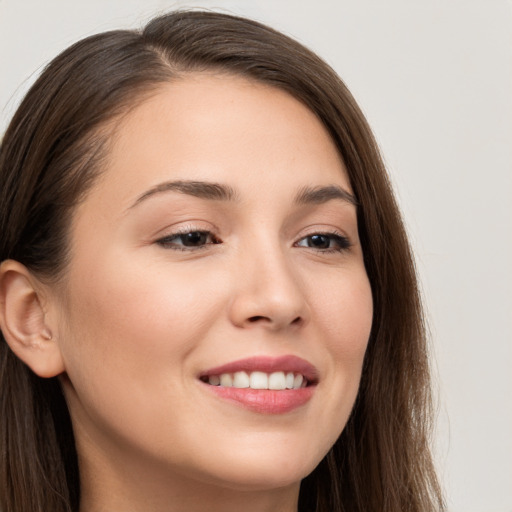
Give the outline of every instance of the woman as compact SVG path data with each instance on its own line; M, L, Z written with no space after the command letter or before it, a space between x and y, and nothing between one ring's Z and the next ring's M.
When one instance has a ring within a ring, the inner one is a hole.
M428 445L430 406L427 354L414 268L401 220L371 131L346 87L324 62L294 41L254 21L208 12L177 12L153 20L142 32L117 31L86 38L56 58L32 87L9 126L0 151L1 195L1 396L0 505L3 512L131 510L430 511L443 509Z

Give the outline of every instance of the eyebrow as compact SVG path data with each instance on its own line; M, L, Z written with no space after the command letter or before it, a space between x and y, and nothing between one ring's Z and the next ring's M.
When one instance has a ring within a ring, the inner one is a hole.
M154 195L170 191L173 191L203 199L221 201L233 201L238 200L238 195L235 189L227 185L212 182L179 180L161 183L153 187L139 196L130 208L132 208ZM306 186L299 190L294 199L294 203L299 205L316 204L322 204L332 200L341 200L353 205L357 206L357 201L354 195L338 185L312 187Z
M150 197L163 192L173 191L203 199L226 201L232 201L237 199L237 195L234 189L229 186L216 183L197 181L181 181L175 181L165 182L157 185L142 194L131 207L132 208L139 204Z
M301 188L295 198L295 203L300 205L313 204L322 204L335 199L342 200L357 207L358 203L354 195L338 185L327 185L329 186L307 187Z

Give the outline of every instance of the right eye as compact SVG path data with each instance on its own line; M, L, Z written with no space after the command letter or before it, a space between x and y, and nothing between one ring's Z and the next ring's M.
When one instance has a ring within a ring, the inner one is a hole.
M211 232L202 230L189 230L168 235L156 241L162 247L170 249L184 251L204 248L209 245L221 243Z

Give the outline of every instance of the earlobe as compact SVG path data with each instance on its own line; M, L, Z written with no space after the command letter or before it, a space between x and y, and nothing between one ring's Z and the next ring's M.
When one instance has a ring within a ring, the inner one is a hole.
M41 296L38 291L37 280L23 264L13 260L6 260L0 264L0 326L5 339L13 352L39 376L45 378L57 376L64 371L62 356L58 344L46 319Z

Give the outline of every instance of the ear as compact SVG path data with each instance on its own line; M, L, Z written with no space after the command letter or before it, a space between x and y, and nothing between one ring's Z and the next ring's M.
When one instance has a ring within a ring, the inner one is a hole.
M65 370L62 357L57 341L53 338L52 331L47 324L42 293L44 288L25 266L15 260L6 260L0 264L0 327L5 338L12 351L38 376L46 378L57 376Z

